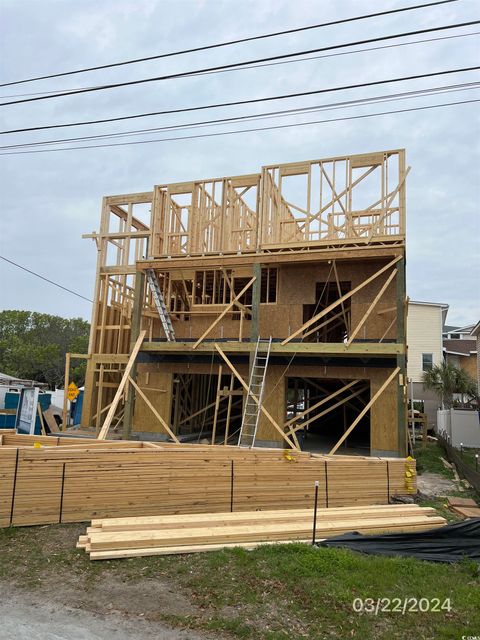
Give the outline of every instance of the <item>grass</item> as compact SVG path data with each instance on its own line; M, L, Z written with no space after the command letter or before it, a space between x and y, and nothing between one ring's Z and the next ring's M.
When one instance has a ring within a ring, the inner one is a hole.
M420 445L415 448L414 453L417 464L417 472L420 474L427 472L432 473L436 473L448 479L453 479L454 477L452 470L446 467L441 460L442 457L446 459L445 453L441 447L436 443L428 442L425 448Z
M480 457L480 449L468 448L464 448L462 452L459 449L458 452L461 456L464 462L471 466L475 470L477 467L475 457L476 453ZM480 458L478 464L478 470L480 473Z
M99 610L111 584L117 588L115 608L128 615L134 605L142 609L143 602L134 603L133 593L145 592L145 607L156 600L155 585L166 585L176 598L185 597L195 608L184 614L159 607L145 614L146 618L161 620L179 627L218 632L233 638L267 640L343 638L352 637L371 639L410 637L413 628L416 637L442 639L478 634L480 627L480 584L477 566L472 561L450 566L407 559L366 556L345 550L316 548L300 544L265 546L251 552L235 549L203 554L96 562L89 561L85 553L74 549L77 535L85 529L83 525L54 525L43 527L0 529L0 580L47 594L58 593L61 600ZM353 598L385 598L451 598L452 611L417 613L382 613L378 616L353 612ZM118 599L118 584L125 590L125 600Z
M444 465L441 458L446 459L446 455L443 449L436 443L429 442L425 448L420 445L415 449L414 453L417 463L417 471L420 475L424 473L435 473L450 480L454 480L454 475L452 470ZM423 506L429 506L434 508L449 522L454 522L462 519L456 515L451 511L443 498L422 498L417 501ZM480 497L474 489L468 489L464 488L463 490L452 488L448 493L452 496L456 496L466 498L471 498L480 504Z

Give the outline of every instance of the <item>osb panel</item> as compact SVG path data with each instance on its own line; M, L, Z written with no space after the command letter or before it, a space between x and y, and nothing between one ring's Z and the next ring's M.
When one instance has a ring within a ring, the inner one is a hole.
M281 366L269 366L264 388L263 406L267 410L278 425L282 426L285 420L285 385L286 381L284 375L285 371L285 367ZM283 441L282 437L263 413L260 417L257 435L257 440Z
M391 384L386 388L371 409L370 413L371 417L371 448L382 451L396 451L398 447L398 426L397 403L397 396L398 380L393 380ZM381 369L377 370L371 370L371 394L374 395L389 374L390 370Z
M170 410L172 399L172 395L173 373L155 370L156 366L152 367L148 365L139 365L138 370L137 383L155 408L170 426ZM135 408L133 422L133 429L139 431L163 433L164 429L145 402L137 393L136 395Z
M324 263L317 265L298 265L279 267L279 278L278 301L281 304L301 305L315 303L315 286L316 282L325 280L328 274L329 269Z

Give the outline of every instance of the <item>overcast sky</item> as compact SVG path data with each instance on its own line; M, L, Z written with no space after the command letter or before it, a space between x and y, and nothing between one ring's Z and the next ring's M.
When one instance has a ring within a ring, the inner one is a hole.
M448 324L472 324L480 318L479 113L478 102L378 117L216 137L138 145L0 157L1 202L0 225L0 254L90 298L93 293L96 253L94 244L80 235L98 229L101 196L151 190L154 184L256 172L262 165L406 147L410 172L407 184L407 282L410 299L449 303ZM0 0L2 82L151 55L421 3L414 0L321 0ZM479 35L240 71L166 81L0 108L1 130L99 118L289 93L479 65ZM207 51L59 79L0 88L0 97L109 83L171 73L478 19L479 0L461 0L449 4ZM480 80L478 71L290 100L85 127L1 136L2 145L113 132L298 107ZM29 310L90 319L90 303L50 285L0 260L0 308ZM265 126L379 112L449 102L480 99L480 89L265 121L250 126ZM480 25L406 39L402 41L480 32ZM202 130L208 132L248 128L244 125L229 125ZM169 137L143 134L134 139Z

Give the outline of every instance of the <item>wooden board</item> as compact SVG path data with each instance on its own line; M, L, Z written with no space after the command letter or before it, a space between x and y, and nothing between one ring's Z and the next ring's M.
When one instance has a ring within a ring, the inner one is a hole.
M463 517L468 518L480 518L480 507L474 507L454 506L450 506L450 509L455 513Z
M91 559L100 559L198 552L240 546L251 548L261 544L308 540L313 535L314 509L303 510L293 509L261 512L188 514L183 516L160 516L94 520L85 535L80 536L77 546L89 553ZM446 520L437 515L434 509L421 507L415 504L407 505L392 505L317 509L315 524L315 538L320 539L350 531L360 531L364 533L376 533L421 531L443 526Z
M473 499L454 496L447 496L447 502L450 507L454 506L457 507L478 507L477 503Z

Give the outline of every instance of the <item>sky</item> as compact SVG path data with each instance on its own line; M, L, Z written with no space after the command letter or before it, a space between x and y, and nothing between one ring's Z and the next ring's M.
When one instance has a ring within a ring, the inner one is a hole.
M0 255L89 298L93 296L96 256L95 243L80 236L98 229L102 195L149 191L157 184L257 172L263 165L391 149L405 148L411 170L407 179L407 292L412 300L448 303L448 325L476 324L480 317L480 140L479 103L465 104L359 119L195 139L102 148L13 155L0 148ZM407 6L421 4L421 0L378 0L374 3L350 0L85 0L0 0L0 83L174 51ZM479 35L460 37L253 69L163 81L0 107L0 131L298 92L479 65ZM0 103L14 96L133 80L475 20L480 17L478 0L459 0L452 3L117 68L0 88ZM431 78L272 102L83 127L1 135L1 146L76 136L94 135L314 105L419 89L480 81L478 70ZM22 309L90 320L92 304L0 260L0 309ZM479 87L462 91L260 122L250 126L288 124L479 99ZM399 42L480 32L480 24L432 34L402 38ZM249 127L229 124L202 129L200 133L230 131ZM166 138L174 134L141 134L128 140Z

